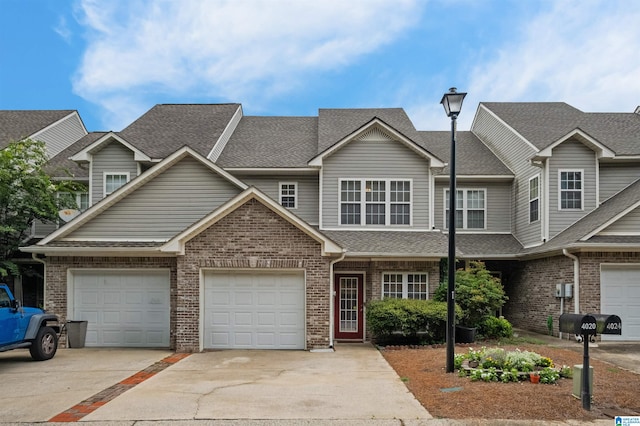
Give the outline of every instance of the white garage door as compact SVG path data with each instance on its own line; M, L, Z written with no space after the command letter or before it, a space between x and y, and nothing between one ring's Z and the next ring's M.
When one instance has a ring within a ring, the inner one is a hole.
M204 275L204 348L294 349L305 349L305 295L304 276L302 272L229 272L207 271Z
M70 301L70 320L88 320L86 346L119 347L160 347L165 348L170 346L169 331L170 304L169 299L170 279L169 270L74 270L73 275L73 297Z
M640 340L640 265L611 265L601 264L601 299L602 313L618 315L621 319L622 323L622 336L603 336L604 340Z

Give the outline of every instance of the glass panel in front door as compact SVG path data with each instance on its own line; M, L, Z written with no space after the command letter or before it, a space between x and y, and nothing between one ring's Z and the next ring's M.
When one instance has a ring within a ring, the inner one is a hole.
M357 332L358 330L358 277L340 277L340 332Z

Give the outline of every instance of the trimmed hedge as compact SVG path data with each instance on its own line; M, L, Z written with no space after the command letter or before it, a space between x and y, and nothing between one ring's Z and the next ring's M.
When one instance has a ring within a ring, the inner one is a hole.
M446 331L447 303L431 300L393 299L374 300L367 304L367 326L374 336L376 341L381 344L422 344L439 343L445 340ZM460 317L461 309L456 305L456 318Z

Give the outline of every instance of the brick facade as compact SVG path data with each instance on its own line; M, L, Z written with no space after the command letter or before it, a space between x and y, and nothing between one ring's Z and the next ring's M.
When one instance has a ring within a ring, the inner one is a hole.
M329 347L330 289L330 263L332 259L321 255L321 244L288 222L256 200L251 200L188 242L185 248L185 255L178 258L178 296L177 308L178 312L177 351L197 351L199 342L198 327L200 268L229 270L234 269L254 270L275 269L304 270L306 275L306 349Z
M186 243L185 254L176 258L124 257L48 257L46 270L47 282L46 308L60 316L61 321L66 322L67 306L67 281L69 268L87 269L102 268L120 269L167 268L171 270L170 335L171 348L179 352L192 352L200 350L200 273L202 269L243 270L260 270L269 269L304 270L306 278L306 345L308 349L329 347L330 287L330 266L331 258L322 256L321 244L256 200L251 200Z
M547 334L547 319L550 314L553 319L553 335L558 335L558 325L561 301L555 297L556 283L574 283L574 271L573 260L565 256L557 256L547 258L523 261L516 266L518 272L511 274L512 280L504 287L509 299L503 311L504 316L516 327ZM640 253L604 252L587 252L575 254L579 260L579 300L581 313L599 313L601 304L600 279L600 265L604 263L640 263ZM574 298L565 298L563 313L574 313Z

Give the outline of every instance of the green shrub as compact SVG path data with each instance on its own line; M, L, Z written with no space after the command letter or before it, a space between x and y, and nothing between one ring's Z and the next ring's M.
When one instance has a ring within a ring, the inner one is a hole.
M389 343L399 339L403 343L427 343L442 342L446 333L447 308L446 303L429 300L397 299L385 299L372 301L367 304L367 325L379 343ZM460 309L456 307L457 315L461 314Z
M499 318L494 316L487 316L482 321L479 326L479 333L486 338L490 339L509 338L513 337L513 328L510 322L502 317Z
M467 268L456 271L455 299L456 303L462 308L462 313L461 324L470 327L479 327L483 319L487 316L492 315L502 307L508 298L505 294L504 289L499 279L492 276L483 263L478 261L472 261ZM442 301L446 301L447 295L447 282L441 284L435 293L434 300Z

